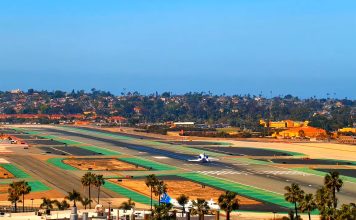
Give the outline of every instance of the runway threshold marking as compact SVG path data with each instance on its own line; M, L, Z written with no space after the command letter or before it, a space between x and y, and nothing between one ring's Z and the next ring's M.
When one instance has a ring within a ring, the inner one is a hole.
M222 170L223 171L197 171L197 173L205 174L206 175L239 175L260 175L264 174L271 175L293 175L308 176L312 175L304 172L290 170L286 171L273 170L263 171L247 171L249 172L243 171L238 171L230 170L226 171Z

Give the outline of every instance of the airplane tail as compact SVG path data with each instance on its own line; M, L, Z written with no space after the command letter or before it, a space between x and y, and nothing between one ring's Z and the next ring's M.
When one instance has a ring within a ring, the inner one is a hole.
M168 204L172 201L171 200L170 196L166 193L164 193L161 197L161 203L165 203Z

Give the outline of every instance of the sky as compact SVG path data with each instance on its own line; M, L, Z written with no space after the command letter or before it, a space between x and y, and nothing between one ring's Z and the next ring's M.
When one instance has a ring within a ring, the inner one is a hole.
M272 96L291 94L301 97L325 96L356 99L356 1L352 0L267 0L95 0L63 0L59 1L43 0L0 0L0 90L20 89L25 90L29 88L55 90L59 89L68 91L93 88L112 91L115 95L125 91L137 91L143 94L168 91L179 94L191 91L233 94L250 94Z

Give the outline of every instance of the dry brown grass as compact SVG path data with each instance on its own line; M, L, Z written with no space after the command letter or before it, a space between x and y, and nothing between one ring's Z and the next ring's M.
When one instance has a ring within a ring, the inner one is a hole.
M15 177L13 175L13 174L8 171L2 167L0 167L0 179L6 179Z
M128 163L112 158L108 158L106 159L84 159L86 160L80 159L65 159L63 162L67 164L77 168L81 170L91 170L89 169L96 170L119 171L143 171L148 169Z
M194 200L198 198L203 198L207 200L214 199L214 201L217 201L219 196L225 192L211 187L205 186L205 188L202 188L201 184L185 180L164 180L168 187L168 193L171 198L176 198L182 194L188 195L190 199ZM145 184L144 180L124 180L119 183L112 181L115 183L145 195L150 196L149 190ZM240 201L240 204L250 205L255 204L262 204L259 202L245 197L239 196L238 197Z

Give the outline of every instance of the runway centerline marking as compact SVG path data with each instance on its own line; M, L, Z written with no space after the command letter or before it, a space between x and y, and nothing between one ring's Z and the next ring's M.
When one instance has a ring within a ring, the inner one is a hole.
M57 151L59 151L63 153L69 154L70 155L74 155L70 153L56 148L55 147L51 147L51 149L53 149Z

